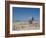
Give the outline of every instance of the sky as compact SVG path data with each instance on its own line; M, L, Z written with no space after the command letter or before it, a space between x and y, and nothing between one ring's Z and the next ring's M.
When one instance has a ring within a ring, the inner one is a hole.
M13 14L13 18L12 16L13 21L17 20L21 20L22 21L30 19L32 16L35 20L39 20L40 16L40 8L28 8L18 7L14 7L12 8L13 12L12 10Z

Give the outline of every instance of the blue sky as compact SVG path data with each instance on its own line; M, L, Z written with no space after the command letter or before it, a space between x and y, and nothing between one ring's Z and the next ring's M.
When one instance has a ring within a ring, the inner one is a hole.
M29 8L17 7L13 7L13 19L12 17L13 21L18 20L22 20L20 21L27 20L28 20L29 17L33 17L35 20L39 20L40 14L40 8Z

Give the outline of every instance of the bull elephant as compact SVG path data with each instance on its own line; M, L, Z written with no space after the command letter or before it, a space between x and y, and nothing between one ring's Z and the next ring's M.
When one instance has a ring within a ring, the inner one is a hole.
M33 16L32 19L29 20L29 24L32 24L34 20Z

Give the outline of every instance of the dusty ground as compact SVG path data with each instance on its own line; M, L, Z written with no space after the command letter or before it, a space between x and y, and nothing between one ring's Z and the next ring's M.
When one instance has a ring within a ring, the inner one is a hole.
M29 22L17 22L13 24L13 30L36 30L41 29L38 27L40 27L39 23L35 23L29 24Z

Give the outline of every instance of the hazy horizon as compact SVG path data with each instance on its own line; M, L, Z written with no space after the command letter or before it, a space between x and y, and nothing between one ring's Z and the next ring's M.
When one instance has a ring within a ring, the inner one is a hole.
M33 17L35 22L35 20L39 21L40 19L40 8L27 8L17 7L13 7L13 19L12 17L13 21L13 22L18 20L21 21L27 21L31 19Z

